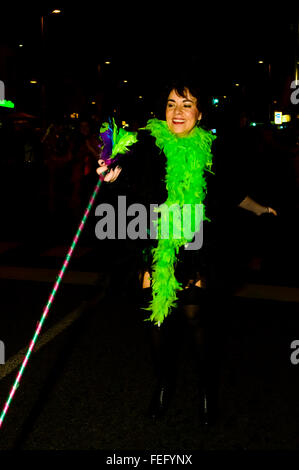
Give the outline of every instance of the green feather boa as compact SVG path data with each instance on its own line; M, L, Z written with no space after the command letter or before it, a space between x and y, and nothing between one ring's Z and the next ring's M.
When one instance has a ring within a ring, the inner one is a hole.
M182 209L184 204L189 204L192 209L192 222L193 234L188 238L182 231L182 221L174 217L169 217L169 238L162 238L161 229L165 216L159 207L158 210L160 214L157 225L158 245L152 251L153 256L152 277L152 293L153 297L147 310L152 312L148 320L152 321L156 324L161 324L176 304L177 297L176 292L182 289L181 285L176 279L174 274L176 261L179 248L192 240L194 234L199 228L195 215L195 204L202 204L203 210L203 218L206 220L203 203L206 193L206 181L204 175L205 170L211 171L212 160L211 145L216 136L200 127L195 127L186 137L178 137L169 130L166 121L151 118L145 128L156 138L156 144L164 153L166 157L166 186L168 193L168 197L164 204L168 206L177 205ZM174 225L179 223L182 234L181 238L175 238L171 235L176 233Z

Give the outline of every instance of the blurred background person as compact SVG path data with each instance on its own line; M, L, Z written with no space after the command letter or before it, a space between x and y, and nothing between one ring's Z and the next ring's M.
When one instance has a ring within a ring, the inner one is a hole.
M101 151L99 135L99 125L95 122L90 121L86 118L82 118L79 124L79 128L74 134L71 141L70 150L72 157L72 174L71 179L72 183L71 206L74 214L81 214L82 210L85 206L92 191L93 187L97 180L95 171L97 167L97 161L101 155Z

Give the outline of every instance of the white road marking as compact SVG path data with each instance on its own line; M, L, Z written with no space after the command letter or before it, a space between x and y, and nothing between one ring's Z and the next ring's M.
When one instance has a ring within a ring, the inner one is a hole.
M299 302L299 288L292 287L252 284L245 284L233 294L238 297L271 300L289 302ZM76 320L80 317L90 302L84 301L74 310L59 322L44 333L38 340L33 351L36 352L42 347L52 340L60 333L70 326ZM28 349L28 346L23 348L3 365L0 366L0 381L8 375L21 364ZM95 281L99 279L99 274L93 273L85 273L73 272L68 282L76 284L82 284L82 279L89 274L85 279L85 284L94 285ZM37 281L49 281L49 273L55 270L29 269L26 271L37 271L35 277L38 277ZM96 300L97 301L101 300L105 294L105 287ZM42 272L48 274L42 280L41 277L36 275ZM3 270L8 268L0 268L0 279L3 275ZM17 269L23 270L27 268L13 268L15 274ZM10 278L16 279L14 276Z
M290 302L299 302L299 288L293 287L282 286L270 285L249 284L245 284L233 294L238 297L240 297L256 299L260 299L277 301Z
M51 341L59 334L67 328L79 318L86 309L88 305L92 305L95 299L91 301L84 301L74 310L66 316L58 323L56 324L48 330L38 339L32 352L35 353L45 345ZM22 363L29 346L29 342L27 346L23 348L6 362L5 364L0 366L0 381L12 372ZM96 299L97 302L103 298L105 294L105 290L103 290Z

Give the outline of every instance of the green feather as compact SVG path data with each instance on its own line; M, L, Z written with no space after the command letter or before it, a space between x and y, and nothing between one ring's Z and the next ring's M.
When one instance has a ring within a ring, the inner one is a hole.
M156 144L166 155L166 186L168 193L168 197L165 203L168 207L177 203L182 210L184 204L190 204L192 209L192 227L196 232L199 228L199 221L195 222L195 208L197 204L203 204L206 193L205 171L211 171L212 160L211 145L216 136L200 127L195 127L187 137L178 137L169 130L166 121L161 121L157 119L150 119L145 127L156 138ZM156 324L161 324L176 305L177 297L177 291L183 289L175 277L175 265L180 247L191 241L193 237L187 238L182 235L179 239L171 237L175 229L182 230L183 226L181 219L169 217L169 239L161 238L161 226L166 220L160 209L161 216L158 220L158 246L152 249L153 258L152 275L152 293L153 297L148 308L151 314L148 320L152 321ZM203 219L208 220L205 216L205 212L203 209Z
M118 129L115 123L114 118L113 120L113 146L112 153L110 157L111 160L115 158L115 156L119 154L123 154L127 152L129 147L133 144L137 142L137 132L130 132L125 130L121 128Z

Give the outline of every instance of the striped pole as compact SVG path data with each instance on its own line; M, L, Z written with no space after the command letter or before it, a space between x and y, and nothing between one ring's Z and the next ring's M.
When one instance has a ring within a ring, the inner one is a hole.
M99 178L99 179L89 200L88 204L73 240L70 248L67 254L54 286L51 292L39 322L37 328L31 341L25 356L10 392L0 417L0 428L1 428L8 409L14 396L16 391L19 386L21 378L26 367L44 322L53 303L53 301L70 260L85 224L102 182L104 178L104 173Z

